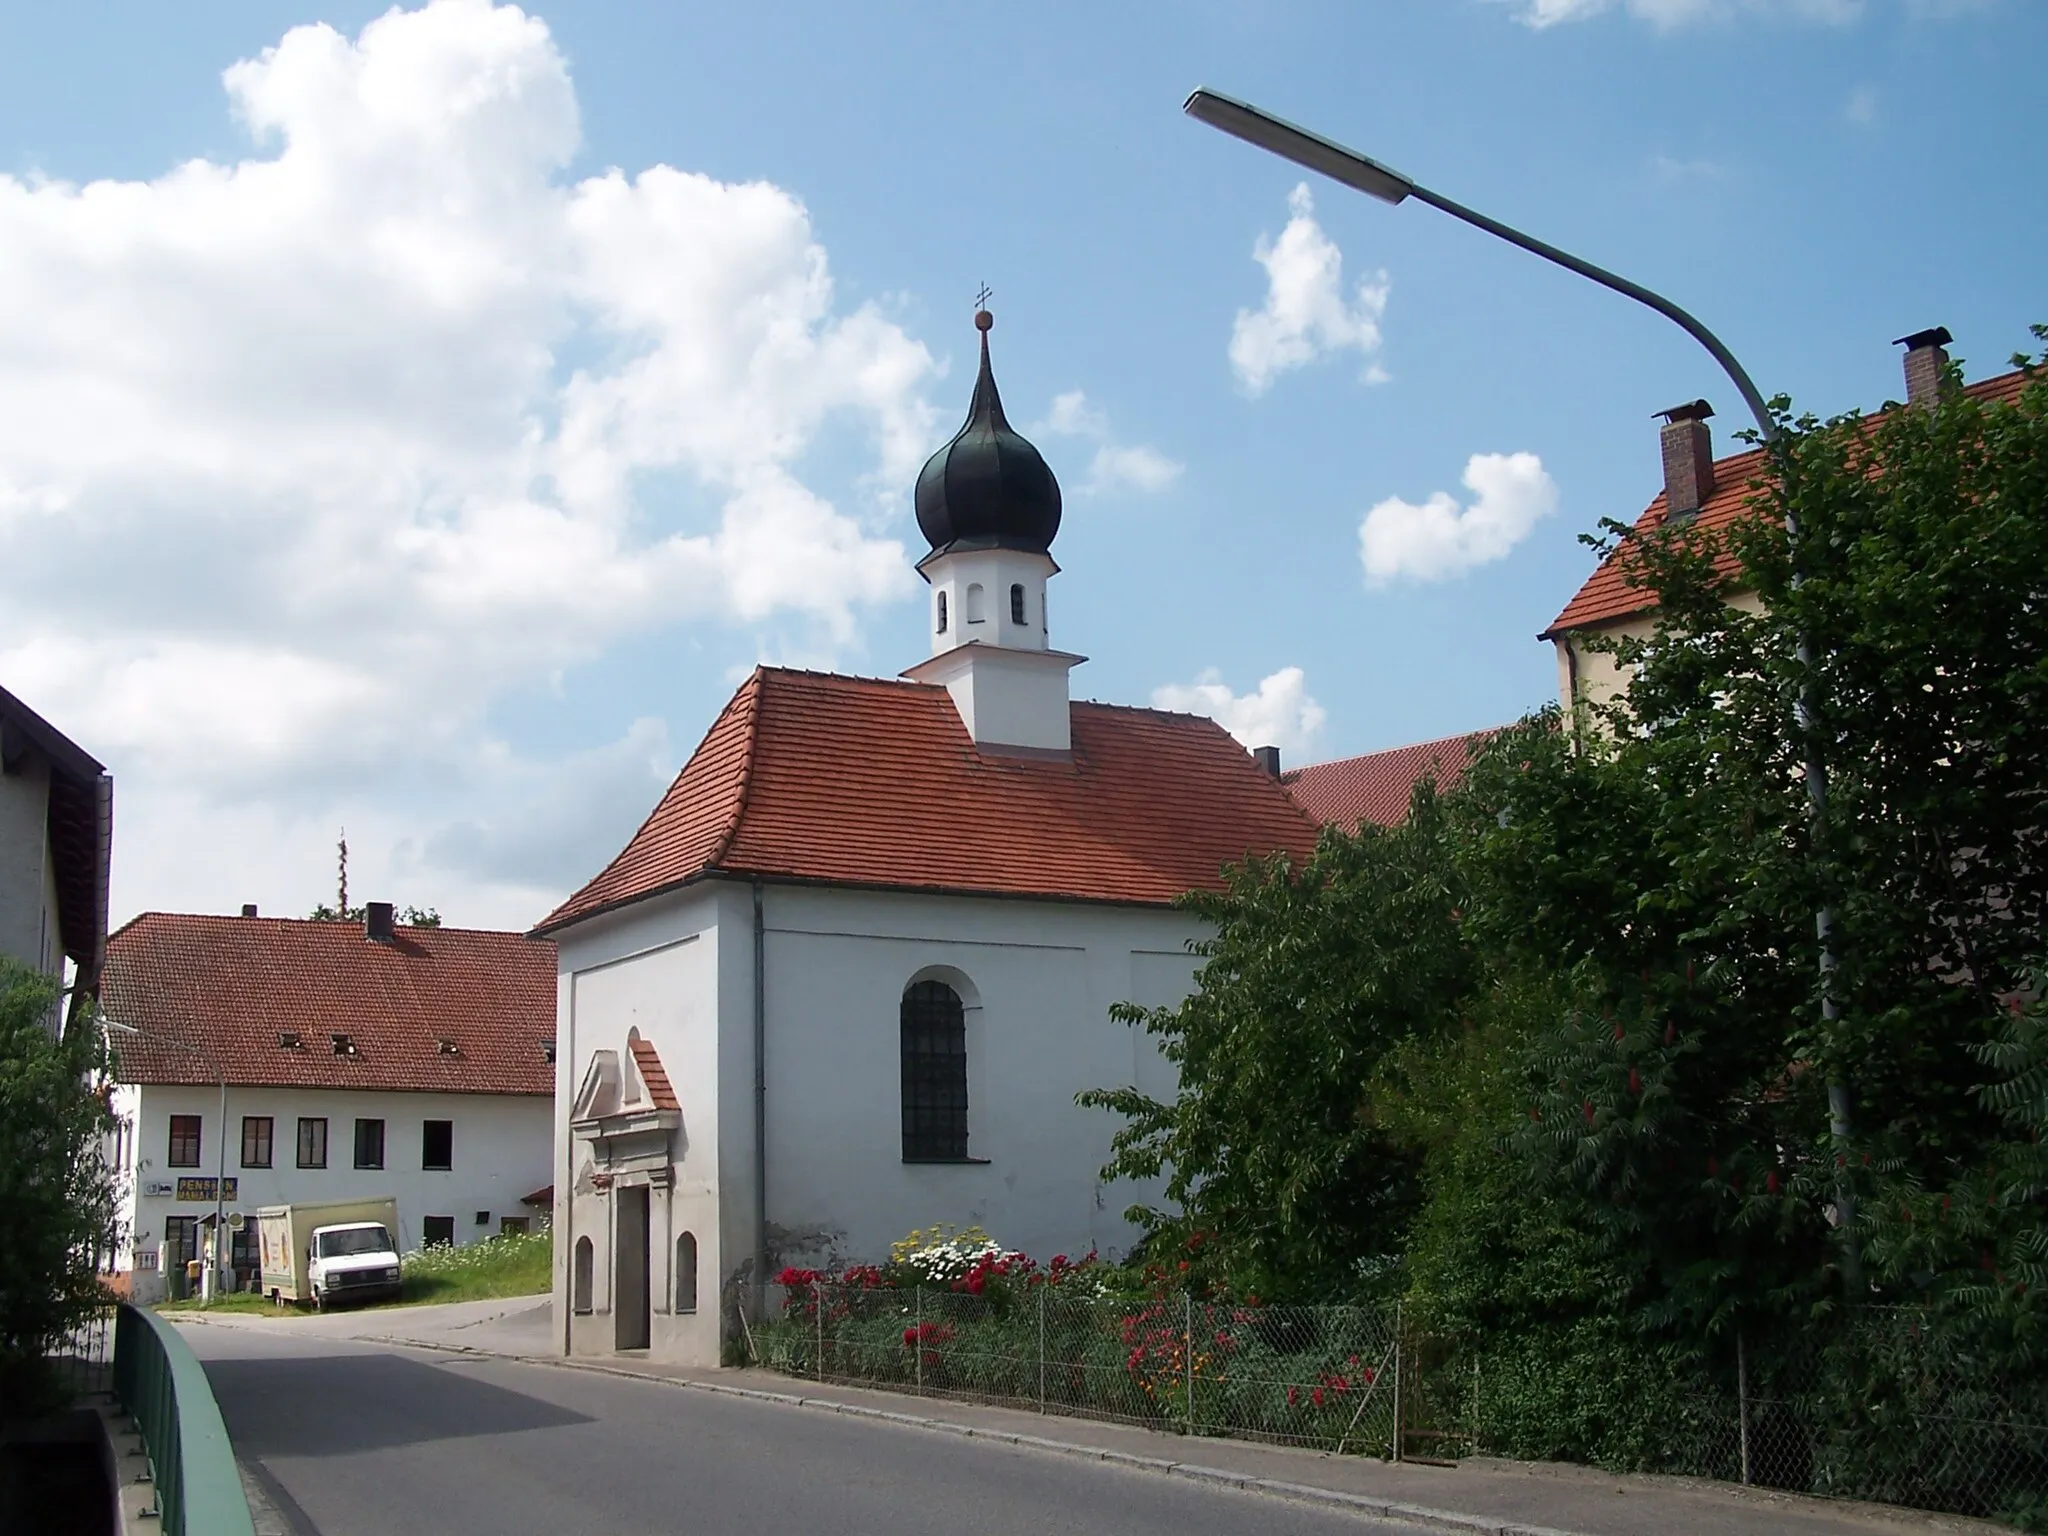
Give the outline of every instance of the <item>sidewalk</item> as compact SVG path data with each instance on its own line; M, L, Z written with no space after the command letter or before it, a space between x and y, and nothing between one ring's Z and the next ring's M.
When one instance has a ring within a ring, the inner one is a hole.
M1472 1458L1451 1469L1216 1438L1188 1438L1119 1424L801 1380L758 1369L708 1371L616 1357L564 1360L553 1352L550 1304L546 1298L521 1299L278 1319L224 1316L200 1318L205 1324L300 1331L368 1342L478 1354L659 1381L684 1389L739 1395L804 1410L843 1412L919 1430L983 1438L1042 1452L1105 1459L1169 1475L1229 1484L1437 1528L1520 1536L1631 1536L1653 1531L1678 1536L1867 1536L1871 1533L1993 1532L2006 1528L1974 1520L1756 1490L1702 1480L1609 1474L1582 1467Z

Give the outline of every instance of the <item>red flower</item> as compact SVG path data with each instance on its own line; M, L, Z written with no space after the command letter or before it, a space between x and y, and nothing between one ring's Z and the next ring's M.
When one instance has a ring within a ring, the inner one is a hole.
M1638 1070L1632 1066L1629 1073L1628 1084L1628 1090L1631 1095L1639 1095L1641 1091L1641 1084Z
M1591 1126L1595 1120L1595 1109L1592 1101L1586 1100L1583 1106L1583 1115L1586 1123Z
M1311 1401L1314 1406L1319 1407L1323 1406L1323 1393L1321 1388L1318 1387L1311 1390Z

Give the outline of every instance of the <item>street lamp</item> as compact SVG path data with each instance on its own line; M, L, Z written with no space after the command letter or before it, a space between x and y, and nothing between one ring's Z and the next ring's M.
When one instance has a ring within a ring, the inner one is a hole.
M202 1299L211 1299L218 1290L218 1269L225 1228L224 1222L225 1154L228 1133L227 1108L227 1086L224 1072L215 1059L197 1047L171 1036L146 1032L136 1026L120 1023L103 1013L99 1016L109 1032L133 1036L186 1051L196 1057L213 1071L219 1083L219 1122L217 1135L216 1209L211 1251L202 1273Z
M1648 307L1675 322L1706 349L1732 381L1751 412L1766 446L1777 447L1781 434L1760 392L1730 350L1696 318L1664 296L1436 193L1388 166L1239 100L1199 88L1183 104L1187 115L1260 148L1395 206L1411 197ZM1811 651L1802 633L1795 646L1803 677L1795 714L1806 753L1804 768L1811 822L1817 835L1826 817L1827 781L1815 740ZM1834 914L1830 904L1816 912L1822 1019L1832 1047L1839 1013L1832 985L1836 962L1832 941ZM1830 1061L1828 1090L1832 1132L1840 1148L1845 1146L1851 1130L1850 1096L1838 1064ZM1837 1212L1845 1235L1845 1277L1856 1284L1860 1269L1853 1227L1855 1213L1852 1193L1843 1174L1837 1185ZM1796 519L1787 511L1787 538L1796 543L1799 532Z

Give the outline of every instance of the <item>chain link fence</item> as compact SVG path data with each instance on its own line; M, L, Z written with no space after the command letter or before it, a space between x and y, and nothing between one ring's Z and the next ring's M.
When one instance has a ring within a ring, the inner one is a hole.
M1138 1302L1079 1295L1048 1284L991 1293L818 1283L788 1289L782 1317L754 1331L760 1362L798 1377L1128 1423L1189 1434L1229 1436L1415 1461L1451 1461L1478 1452L1515 1453L1514 1433L1488 1398L1487 1341L1446 1339L1404 1325L1400 1308L1245 1306L1171 1297ZM2048 1524L2048 1387L2002 1384L1987 1364L1924 1328L1913 1312L1874 1310L1816 1342L1763 1350L1738 1337L1715 1347L1660 1452L1656 1470L1793 1491Z

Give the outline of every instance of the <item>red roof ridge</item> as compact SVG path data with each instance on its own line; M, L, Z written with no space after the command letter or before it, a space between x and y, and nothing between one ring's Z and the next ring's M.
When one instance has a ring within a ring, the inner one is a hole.
M757 753L759 726L762 713L760 695L767 674L789 670L757 664L749 682L753 689L745 729L739 782L733 796L731 812L724 829L704 863L704 868L715 868L723 861L738 833L747 808L749 792L752 786Z
M1372 750L1339 758L1323 759L1299 765L1282 773L1281 780L1286 782L1305 772L1320 769L1330 769L1362 760L1396 753L1418 751L1427 748L1466 743L1476 738L1487 738L1506 728L1497 726L1473 729Z

